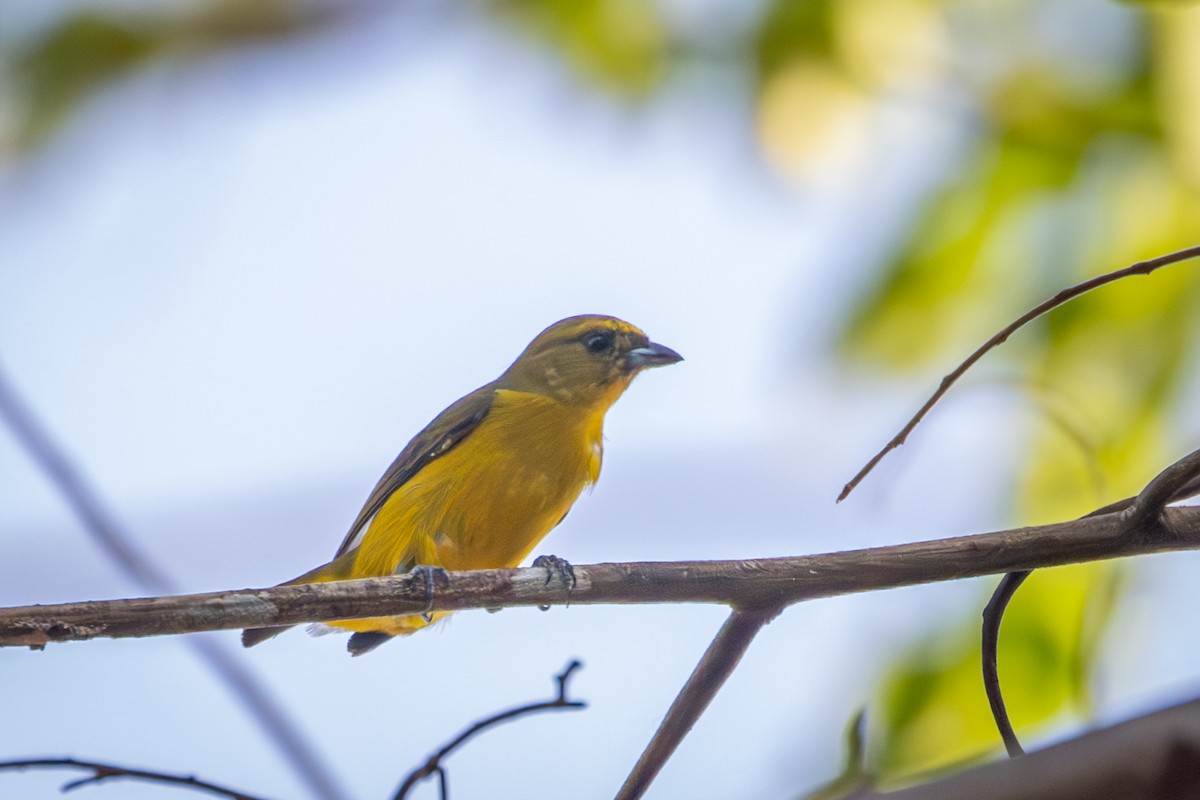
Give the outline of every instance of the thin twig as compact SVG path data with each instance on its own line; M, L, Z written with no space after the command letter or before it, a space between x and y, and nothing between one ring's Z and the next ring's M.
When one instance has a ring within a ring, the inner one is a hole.
M969 368L987 353L1007 340L1012 334L1031 321L1051 310L1077 297L1103 285L1134 275L1147 275L1163 267L1200 256L1200 245L1181 250L1134 264L1128 267L1098 276L1063 290L1024 314L988 340L944 378L936 391L906 424L845 486L837 498L838 503L844 500L888 453L904 444L910 434L934 406Z
M0 369L0 415L31 458L58 489L78 518L84 529L133 584L144 591L165 595L176 591L173 580L140 551L82 474L18 395ZM307 786L322 800L340 800L345 796L323 759L267 688L219 643L203 638L190 638L187 642L211 671L217 675L260 727Z
M1200 549L1200 507L1171 507L1165 512L1169 531L1157 526L1130 536L1120 513L991 533L809 556L728 561L618 563L574 567L577 582L571 597L571 605L698 602L751 607L773 604L786 605L812 599L1023 570L1154 553ZM166 597L0 608L0 645L41 646L51 642L107 637L133 637L419 613L429 605L423 580L410 574L348 581ZM546 583L544 568L448 572L433 601L434 611L454 611L475 608L524 607L563 603L561 587Z
M117 766L112 764L68 758L54 759L27 759L0 762L0 770L21 770L35 768L78 768L92 771L92 775L66 783L62 788L63 793L88 785L117 778L124 778L156 783L169 784L234 800L263 800L262 798L198 779L192 776L185 776Z
M1126 513L1131 528L1139 528L1156 522L1168 504L1193 497L1200 488L1200 450L1196 450L1163 471L1150 482L1134 500Z
M731 674L759 630L779 613L781 605L751 609L734 609L708 648L692 674L672 704L659 727L616 796L616 800L636 800L641 797Z
M1010 757L1022 755L1024 751L1010 721L1000 687L997 661L999 628L1008 604L1018 589L1029 576L1032 571L1017 571L1004 575L984 610L981 643L983 678L984 686L994 720Z
M581 701L572 701L567 698L567 683L574 672L582 666L581 661L573 660L556 677L558 688L557 697L551 700L520 706L494 715L473 724L429 757L425 763L411 772L393 795L393 800L403 800L418 782L434 775L438 776L442 800L448 797L445 769L442 761L471 738L489 727L523 716L544 711L570 709L584 709L587 703Z
M1190 454L1159 473L1138 496L1122 499L1085 515L1082 520L1118 513L1124 514L1130 536L1158 526L1167 505L1185 500L1200 494L1200 449ZM1000 628L1006 609L1014 594L1029 576L1030 570L1005 574L982 613L981 653L984 687L995 722L1010 756L1022 755L1024 751L1010 721L1000 686L998 671L998 645Z

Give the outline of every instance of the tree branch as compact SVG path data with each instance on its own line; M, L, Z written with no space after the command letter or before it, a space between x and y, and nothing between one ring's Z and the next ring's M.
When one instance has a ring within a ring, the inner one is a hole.
M1015 332L1036 318L1065 303L1100 286L1134 275L1147 275L1163 267L1200 256L1200 246L1193 246L1098 276L1063 290L1027 312L1005 327L977 349L950 373L945 376L936 391L905 425L845 486L837 498L838 503L845 499L888 453L904 444L910 434L930 411L959 379L979 360L988 352L1003 343Z
M660 726L616 796L615 800L636 800L641 797L736 667L758 631L780 612L781 605L752 609L735 609L719 631L690 677L672 704Z
M1196 450L1164 470L1150 482L1138 496L1124 499L1091 512L1084 519L1115 513L1123 514L1131 536L1136 531L1154 527L1171 529L1164 525L1162 515L1168 504L1188 499L1200 493L1200 450ZM1010 721L1002 694L998 674L998 647L1000 626L1008 604L1031 572L1027 570L1005 574L997 587L982 614L981 655L984 687L995 722L1010 756L1022 755L1024 751Z
M448 797L445 770L441 761L477 734L490 727L522 716L547 710L582 709L586 707L586 702L567 700L567 684L574 672L583 665L579 660L572 660L556 677L558 688L557 697L551 700L522 706L498 713L473 724L429 757L427 761L409 774L393 796L393 800L403 800L418 782L434 775L438 775L440 786L440 797L444 800Z
M495 714L470 726L436 752L423 764L410 773L394 795L392 800L404 800L415 785L426 778L436 775L440 778L441 800L447 800L448 796L444 766L441 761L485 729L513 719L542 711L586 708L585 702L567 699L568 679L583 665L577 660L572 660L556 677L558 689L557 696L551 700L521 706ZM119 766L107 763L61 758L57 759L25 759L0 762L0 770L21 770L35 768L76 768L90 771L92 775L69 782L62 787L63 792L117 778L124 778L173 785L234 800L263 800L255 796L192 777Z
M1200 492L1200 450L1196 450L1175 463L1156 476L1131 503L1126 514L1130 528L1143 527L1157 523L1168 504L1191 498Z
M544 568L446 573L445 586L430 600L424 574L419 571L400 576L175 597L104 601L0 609L0 645L42 646L51 641L164 634L466 609L548 605L568 599L576 604L675 602L711 602L732 605L734 611L679 694L618 796L622 800L639 798L729 676L759 629L788 604L816 598L1117 557L1200 548L1200 507L1168 508L1164 506L1195 486L1200 454L1194 453L1164 471L1136 498L1120 501L1072 522L814 556L736 561L604 564L573 568L575 582L566 598L561 587L546 581ZM413 775L440 775L445 793L445 774L438 754ZM447 747L453 749L478 729L474 727ZM420 778L410 775L397 797ZM564 695L567 670L560 680L560 701Z
M982 613L981 652L984 689L994 719L1009 756L1014 757L1025 753L1010 721L1001 690L998 671L998 646L1000 626L1009 602L1023 583L1032 574L1030 570L1005 573Z
M795 603L811 599L1052 566L1161 552L1200 549L1200 507L1166 508L1163 524L1130 528L1124 516L1117 512L1066 522L977 535L809 556L732 561L615 563L575 567L576 584L569 597L571 604L696 602L728 604L748 608ZM429 607L424 579L412 573L393 577L176 596L18 607L0 609L0 645L42 646L50 642L107 637L119 638L422 613ZM546 583L544 568L450 572L433 599L433 611L548 605L565 602L561 587Z
M113 765L99 762L85 761L69 758L56 759L29 759L0 762L0 770L21 770L35 768L77 768L92 771L90 776L69 782L62 787L63 792L117 778L123 778L155 783L169 784L234 800L263 800L257 797L188 776L175 775Z
M1180 800L1195 797L1200 780L1200 700L1196 700L1083 735L1016 759L1006 759L957 773L947 778L893 792L862 792L851 795L852 800L1061 800Z

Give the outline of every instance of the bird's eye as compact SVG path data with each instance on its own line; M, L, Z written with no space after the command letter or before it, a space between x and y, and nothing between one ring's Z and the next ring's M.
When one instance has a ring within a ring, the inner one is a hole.
M594 354L598 354L606 352L612 349L615 339L615 334L611 331L603 330L588 333L584 338L583 342L588 351Z

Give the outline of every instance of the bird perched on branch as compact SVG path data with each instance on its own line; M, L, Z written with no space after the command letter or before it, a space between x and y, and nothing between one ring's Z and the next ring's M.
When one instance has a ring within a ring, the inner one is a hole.
M640 329L612 316L584 315L563 319L541 332L501 376L453 403L410 441L381 478L357 516L333 560L286 583L300 584L392 575L423 567L463 570L516 567L565 516L582 491L599 477L602 454L602 429L605 413L642 370L683 360L674 350L651 341ZM342 620L327 624L354 632L347 646L352 655L366 653L393 636L410 634L446 615L442 613ZM248 648L291 626L246 629L241 639Z

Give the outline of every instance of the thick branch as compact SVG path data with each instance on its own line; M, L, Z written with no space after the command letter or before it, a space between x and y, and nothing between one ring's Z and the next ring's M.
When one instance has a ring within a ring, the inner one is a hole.
M1130 529L1123 515L1114 513L1067 522L977 535L812 556L735 561L601 564L575 567L576 584L570 595L571 604L679 602L723 603L748 608L795 603L809 599L1149 553L1200 549L1200 507L1167 508L1161 523ZM0 609L0 645L40 646L50 642L106 637L129 637L294 624L350 618L423 613L428 606L424 579L412 574L385 578L168 597L103 601ZM432 607L437 610L548 605L565 601L561 587L547 583L544 568L450 573L444 587L440 582Z
M1195 797L1200 780L1200 699L1093 732L1018 758L991 763L934 782L897 791L882 793L867 792L851 795L856 800L1060 800L1178 800Z

